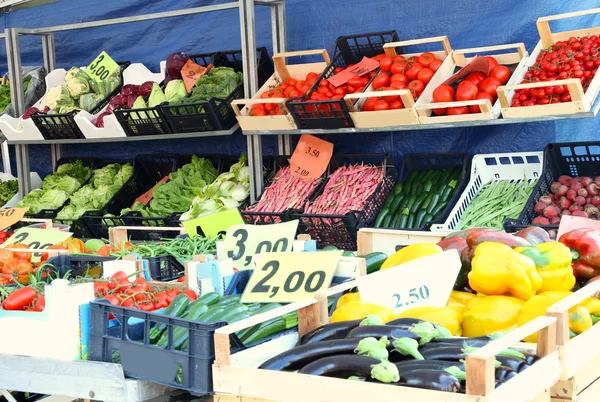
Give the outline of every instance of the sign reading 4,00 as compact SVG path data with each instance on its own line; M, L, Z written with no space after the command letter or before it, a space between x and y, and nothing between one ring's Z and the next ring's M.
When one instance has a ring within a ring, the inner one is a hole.
M294 237L297 229L298 221L293 221L280 224L267 225L263 226L247 225L238 225L228 228L224 243L224 249L228 258L231 258L235 267L239 269L247 269L251 268L252 259L254 255L266 253L291 251Z
M311 253L306 252L294 253L278 253L264 254L261 258L247 285L242 299L242 303L267 302L291 302L312 296L319 291L327 288L331 283L341 253L340 251Z
M427 300L430 295L429 289L426 285L422 285L418 288L411 288L408 292L408 299L402 296L398 293L393 294L392 297L395 301L395 308L399 308L405 306L411 305L417 303L421 300Z

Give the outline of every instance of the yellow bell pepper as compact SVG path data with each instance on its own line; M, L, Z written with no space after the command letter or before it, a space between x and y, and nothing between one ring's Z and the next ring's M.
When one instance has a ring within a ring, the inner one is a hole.
M450 298L466 306L473 298L477 297L476 295L468 292L458 291L453 290L451 293Z
M433 243L420 243L407 246L401 249L387 258L381 266L380 270L388 269L413 260L427 256L438 254L443 252L442 248Z
M467 310L467 306L464 304L462 304L457 301L451 297L450 297L446 305L446 307L451 308L461 315Z
M577 336L593 326L593 323L590 314L586 308L580 305L578 305L569 311L569 327Z
M346 304L353 302L360 302L361 300L360 295L357 291L352 293L347 293L341 296L338 300L336 304L336 309L340 308Z
M443 326L447 329L454 335L460 333L460 324L463 316L453 309L448 307L440 307L420 306L422 307L417 307L404 311L393 318L402 318L406 317L419 319Z
M365 318L369 314L374 314L380 317L380 318L384 323L389 321L394 317L394 313L391 309L370 303L366 303L359 301L347 303L340 308L336 308L331 318L331 323L361 319Z
M595 298L586 298L581 304L589 313L598 316L600 316L600 300Z
M534 262L528 257L516 252L505 244L493 242L483 242L477 246L472 263L472 270L468 275L470 287L474 290L489 295L511 295L523 300L527 300L535 295L542 284L542 279L537 272Z
M518 247L513 250L532 259L535 264L537 272L543 280L542 287L538 289L538 293L546 291L570 291L573 287L576 281L571 264L572 260L570 250L567 246L558 242L546 242L534 246L526 247Z
M466 337L472 337L483 336L506 331L516 328L518 319L524 302L518 298L507 296L484 296L475 298L469 302L467 311L463 314L462 331L462 335Z
M529 322L538 317L546 315L546 312L548 308L557 302L563 299L571 294L571 292L565 291L549 291L538 294L524 303L518 321L519 327ZM525 338L525 342L537 342L537 333L534 333Z

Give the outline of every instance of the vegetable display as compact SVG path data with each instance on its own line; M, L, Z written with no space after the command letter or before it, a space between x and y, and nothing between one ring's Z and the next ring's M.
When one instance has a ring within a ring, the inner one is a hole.
M9 85L0 85L0 113L4 112L4 111L9 104L11 104L10 87ZM23 90L24 94L27 90L31 80L31 76L28 76L23 79Z
M138 96L132 106L135 109L146 108L150 107L151 108L164 103L167 102L171 104L180 102L187 94L184 83L181 79L169 81L164 90L164 92L157 83L152 83L152 89L149 95L147 103L142 95Z
M315 72L309 72L306 76L304 80L297 80L293 78L288 78L273 88L266 91L261 94L260 98L264 99L273 98L281 98L290 99L300 97L308 92L318 78L319 74ZM250 111L250 115L255 116L277 115L281 115L282 111L279 106L273 103L267 103L263 104L253 104Z
M9 201L17 194L18 190L18 180L7 180L9 181L0 182L0 205L6 204Z
M56 218L63 219L79 219L85 212L102 209L106 204L121 188L126 181L132 176L133 168L130 163L123 164L113 163L99 169L94 170L90 183L82 187L70 196L68 203L58 214Z
M403 183L397 184L393 192L388 197L373 226L381 228L420 228L424 225L439 218L449 203L461 179L461 169L456 169L448 168L441 170L432 169L428 170L413 170Z
M113 114L113 110L120 107L129 109L133 107L137 99L147 97L152 90L154 83L155 82L149 81L141 85L128 84L123 86L120 91L120 93L111 99L106 109L94 120L91 122L97 127L104 128L104 118L108 115Z
M28 214L35 214L45 209L57 209L65 203L70 195L74 193L83 185L90 175L90 168L84 165L79 159L74 162L62 164L57 168L55 173L44 178L42 188L34 190L29 193L21 200L17 203L17 207L29 207Z
M580 79L584 93L588 88L595 75L600 64L600 59L598 55L598 49L600 45L600 41L597 35L591 36L571 37L567 40L558 41L551 48L540 51L535 62L525 74L522 84L533 82L562 80L572 78ZM513 107L541 105L571 102L571 97L567 85L558 85L538 88L516 90L511 105Z
M231 67L213 67L205 74L199 77L196 82L189 97L179 97L168 101L170 105L177 104L184 104L204 102L214 98L227 99L243 82L243 73L234 71ZM198 112L203 114L204 109L200 106ZM182 90L185 92L185 85Z
M469 205L461 217L457 229L477 227L487 227L501 229L506 218L517 218L526 204L537 180L528 181L526 180L517 181L501 180L499 181L493 181L485 185L470 202Z

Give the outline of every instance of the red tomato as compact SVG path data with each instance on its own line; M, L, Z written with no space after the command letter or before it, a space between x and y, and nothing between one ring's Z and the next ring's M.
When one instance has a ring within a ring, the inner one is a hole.
M436 59L429 64L428 68L429 68L435 73L439 68L442 64L442 61L437 59Z
M425 52L419 56L418 59L418 63L424 66L429 66L436 58L432 53L428 52Z
M250 113L251 116L266 116L267 114L267 113L263 107L263 109L259 109L253 108L251 112Z
M22 252L13 251L14 258L27 260L31 262L32 253ZM28 248L30 247L25 244L21 243L17 243L9 246L10 249L30 249Z
M143 278L137 278L132 282L135 284L139 286L144 292L147 292L151 289L147 280Z
M349 86L356 88L362 85L363 85L363 79L359 77L354 77L347 81L348 86L351 87ZM381 73L377 76L386 75L388 74Z
M94 292L97 297L106 295L109 291L109 284L106 282L101 282L97 281L99 282L94 282L93 287L94 285Z
M498 62L497 61L494 57L490 56L485 56L488 60L489 70L493 69L494 67L498 66Z
M38 296L35 290L29 286L19 288L11 293L3 302L1 307L5 310L22 310L31 305L32 303Z
M178 289L174 288L171 289L167 290L166 289L166 294L168 303L172 303L170 302L180 293Z
M408 87L412 92L415 99L419 97L422 93L425 87L425 84L420 80L412 80L408 85Z
M370 98L366 101L365 102L363 106L363 111L373 111L374 109L374 105L378 100L378 98L373 97L371 98Z
M391 70L392 64L392 59L391 57L386 55L386 56L381 57L381 58L379 61L379 65L382 71L387 72L388 72Z
M490 70L489 77L496 78L502 84L506 84L508 81L510 77L510 71L506 66L502 65L499 65Z
M38 297L34 304L34 310L38 312L40 312L44 310L45 308L45 298L43 295Z
M384 100L378 100L374 105L374 110L376 111L389 110L390 108L390 103Z
M319 82L319 86L322 87L328 87L329 85L329 81L327 79L323 79Z
M407 66L407 62L405 61L400 61L400 62L392 64L391 71L392 74L404 74Z
M392 102L390 105L390 109L394 110L403 108L403 104L401 100L399 100Z
M386 87L390 84L390 76L386 73L381 73L375 77L372 82L372 85L373 89L377 89L381 88Z
M463 80L458 86L456 92L456 100L459 101L474 100L477 94L478 90L477 85L470 81Z
M433 91L433 102L437 103L446 102L451 102L455 100L455 92L453 88L449 85L441 85Z
M124 307L130 308L134 308L134 299L131 297L125 297L120 301L120 305Z
M154 305L152 302L145 300L147 301L142 301L142 302L138 304L139 309L143 311L154 311Z
M4 249L0 249L0 268L8 261L14 258L15 258L13 252L12 252L9 250Z
M193 301L197 299L197 295L194 291L190 289L187 289L182 292L182 293L186 294L190 300L191 301Z
M389 103L391 104L392 103L399 100L399 96L398 95L394 95L392 96L384 96L383 99ZM384 88L384 90L392 90L389 88Z
M479 92L476 96L475 100L476 99L488 99L490 102L492 106L493 104L493 97L489 94L486 92ZM469 106L470 113L480 113L481 111L479 106L477 105L473 105Z
M477 85L486 78L486 75L483 73L479 71L475 71L471 73L464 79L470 81Z
M28 284L30 280L29 274L33 272L33 267L31 263L26 260L18 259L14 258L6 262L2 268L2 276L5 278L9 278L18 283L24 284Z
M408 80L406 76L404 74L398 73L399 74L394 74L392 75L390 80L392 83L395 82L399 82L405 85L407 85L409 81Z
M343 69L345 68L340 67L336 67L334 70L334 74L337 74L345 70Z
M393 63L399 63L406 60L404 56L400 55L397 55L393 57Z
M497 93L496 91L499 86L501 86L501 82L497 79L492 77L488 77L480 83L479 83L478 87L479 91L485 92L489 94L493 97L497 97Z
M117 306L121 304L120 301L116 295L110 294L111 295L107 295L103 298L106 299L110 304L114 305L118 305Z
M184 275L180 277L177 280L177 282L185 282L186 280L186 276Z
M153 301L155 309L159 309L168 307L169 303L166 292L162 291L157 293L154 296L154 301Z
M417 79L421 81L426 85L428 84L433 76L433 72L434 71L429 68L423 68L418 72Z
M406 77L410 80L408 81L413 81L417 79L418 78L418 74L421 69L423 69L423 66L419 63L414 63L405 73Z
M458 107L448 108L447 113L449 115L456 115L469 114L469 108L465 106L461 106L463 107Z

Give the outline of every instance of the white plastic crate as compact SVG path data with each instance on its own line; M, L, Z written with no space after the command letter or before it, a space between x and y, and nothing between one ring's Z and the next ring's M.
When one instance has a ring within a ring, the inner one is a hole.
M520 182L526 179L530 180L539 178L543 168L543 152L521 152L517 153L482 154L473 156L470 181L456 204L443 224L433 224L431 230L434 231L453 231L459 224L462 216L471 202L484 186L491 182L506 180Z

